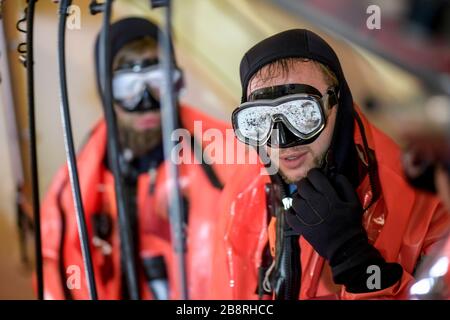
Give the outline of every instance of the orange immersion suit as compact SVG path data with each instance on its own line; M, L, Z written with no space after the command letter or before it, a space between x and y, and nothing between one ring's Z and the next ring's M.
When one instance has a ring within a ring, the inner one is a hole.
M450 216L436 196L413 189L405 180L400 161L400 150L394 142L366 120L359 110L369 148L374 151L378 169L378 177L381 190L380 195L363 216L363 226L367 232L369 241L381 254L387 262L397 262L403 267L403 276L395 285L382 290L358 294L347 292L344 287L334 284L328 262L318 254L310 244L300 237L302 278L299 299L400 299L407 298L408 288L413 282L414 271L422 256L427 254L446 234L450 227ZM223 206L217 228L213 287L211 291L211 299L258 299L258 270L261 265L264 248L269 245L272 250L275 245L274 217L269 222L265 190L266 184L271 182L269 176L260 173L262 165L246 165L239 168L230 183L226 185L222 195ZM372 194L368 174L363 179L356 191L364 208L371 202ZM362 137L359 127L355 125L354 141L363 164L367 164L367 156L364 152ZM272 298L265 294L264 298Z
M103 120L95 127L89 139L77 156L81 190L99 299L122 299L122 286L120 258L119 228L115 203L113 179L112 173L105 167L104 162L106 151L106 126ZM41 206L45 295L45 299L89 299L81 252L75 214L66 164L57 173ZM182 163L179 168L181 189L187 214L187 271L189 295L194 299L208 299L208 289L212 271L211 256L213 256L212 236L219 212L217 204L223 185L229 175L228 167L214 164L205 169L205 165L197 163L190 164ZM170 287L170 298L176 298L180 296L176 262L170 239L170 226L167 216L167 196L170 192L166 176L166 163L162 162L155 172L140 174L137 180L138 253L139 261L155 256L163 256L166 264ZM203 129L216 128L224 133L227 127L224 123L213 119L189 107L183 106L179 109L182 126L193 135L194 121L201 121ZM138 263L138 271L141 298L152 299L142 263ZM96 217L106 222L107 227L101 227L111 230L96 233L94 223ZM198 142L202 148L205 144L203 140ZM192 149L182 149L187 151L193 153Z

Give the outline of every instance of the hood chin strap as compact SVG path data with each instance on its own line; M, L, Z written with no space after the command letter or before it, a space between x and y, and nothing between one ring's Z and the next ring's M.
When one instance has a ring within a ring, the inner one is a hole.
M369 180L372 193L372 198L370 203L362 210L366 211L379 199L381 191L380 190L380 184L378 174L378 166L376 160L375 154L369 147L365 130L363 123L359 115L355 109L354 112L354 117L356 121L359 130L362 138L364 150L367 160L367 164Z

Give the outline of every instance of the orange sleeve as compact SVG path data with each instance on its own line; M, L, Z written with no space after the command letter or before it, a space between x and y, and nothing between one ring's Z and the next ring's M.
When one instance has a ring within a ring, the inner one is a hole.
M60 277L59 262L60 256L59 251L62 228L62 218L61 205L59 199L64 189L67 176L65 167L58 171L41 205L41 227L42 249L43 261L44 283L44 295L45 299L57 300L65 298L63 288Z
M423 242L421 252L426 255L430 255L434 249L438 247L446 238L450 229L450 215L444 207L442 203L438 203L433 211ZM341 299L357 300L360 299L408 299L408 290L415 280L412 274L407 272L404 268L402 278L397 283L390 287L385 289L373 292L358 294L349 293L343 288L341 294Z

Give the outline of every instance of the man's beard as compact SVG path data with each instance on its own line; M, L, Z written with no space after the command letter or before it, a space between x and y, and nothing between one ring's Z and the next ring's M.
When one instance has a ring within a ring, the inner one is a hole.
M311 167L307 169L309 170L308 171L314 168L321 168L323 165L325 159L326 153L325 151L325 153L318 156L313 156L313 162ZM293 184L297 183L302 179L305 177L303 176L297 179L292 179L288 177L283 173L281 169L279 171L280 175L285 183L288 184Z
M142 156L149 152L161 143L162 135L161 128L152 128L144 130L136 130L130 125L123 123L118 119L118 125L120 145L122 150L127 150L131 151L133 158L137 158Z

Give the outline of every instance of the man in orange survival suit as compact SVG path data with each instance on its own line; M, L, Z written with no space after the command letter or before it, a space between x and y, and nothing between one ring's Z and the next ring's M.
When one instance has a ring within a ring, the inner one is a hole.
M111 46L113 61L113 91L122 155L122 171L133 236L135 252L140 280L141 298L157 298L178 297L178 285L174 277L174 268L168 221L162 218L167 216L166 207L167 188L161 136L159 87L162 83L162 75L159 67L157 50L158 28L152 22L139 18L128 18L114 23L111 28ZM107 139L105 121L101 120L94 128L89 139L77 156L81 188L93 260L99 299L119 299L128 297L121 273L117 217L112 175L108 167L106 148ZM43 248L45 280L45 297L49 299L89 299L87 291L75 216L66 165L57 174L43 203L42 211ZM204 298L211 271L211 262L203 257L213 255L208 241L211 235L216 212L217 199L224 180L224 170L219 171L202 161L195 164L182 164L179 169L185 208L185 223L189 222L187 229L187 251L188 287L191 298ZM189 107L180 106L180 126L192 133L195 120L202 121L203 128L225 128L223 124L208 117ZM173 76L178 90L181 86L181 72L178 68ZM167 279L169 279L171 291L167 292ZM184 142L189 144L198 142L193 140ZM96 62L100 58L96 49ZM81 272L81 279L76 277Z
M368 122L354 102L336 54L324 40L311 31L295 29L277 34L258 43L247 52L241 62L242 105L233 112L232 120L236 136L243 142L257 147L261 156L266 152L279 172L270 176L261 174L259 167L243 166L224 190L224 211L220 218L217 235L214 285L211 298L228 299L253 299L258 298L295 299L337 298L345 299L394 298L405 297L419 259L444 235L450 224L449 216L437 198L413 189L408 184L402 174L399 149L389 138Z

